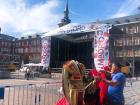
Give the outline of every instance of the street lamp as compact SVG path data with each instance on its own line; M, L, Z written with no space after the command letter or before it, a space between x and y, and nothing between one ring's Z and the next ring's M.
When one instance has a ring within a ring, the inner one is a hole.
M133 61L132 66L133 70L133 74L132 74L134 78L135 74L135 56L134 43L134 36L133 35L135 34L132 34L132 47L133 59L132 58Z

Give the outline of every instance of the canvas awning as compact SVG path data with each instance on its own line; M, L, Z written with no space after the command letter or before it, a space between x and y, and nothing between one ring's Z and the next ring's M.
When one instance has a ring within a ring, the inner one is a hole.
M93 23L89 24L83 24L75 23L71 23L69 24L64 26L56 29L56 30L51 31L43 35L45 36L42 37L49 36L56 36L70 34L82 33L95 31L94 26L97 24L91 24Z
M65 40L73 42L84 41L88 40L93 38L94 32L97 28L105 24L90 23L84 24L75 23L71 23L69 24L64 26L51 31L43 35L42 37L52 36L55 37ZM110 26L112 25L107 25Z
M92 23L88 24L83 24L75 23L71 23L69 24L64 26L56 29L56 30L51 31L43 35L45 36L42 37L51 36L52 36L66 40L76 42L79 40L85 40L89 38L89 34L86 33L90 33L94 31L95 31L95 25L97 25ZM90 37L94 36L92 35L94 34L90 35Z

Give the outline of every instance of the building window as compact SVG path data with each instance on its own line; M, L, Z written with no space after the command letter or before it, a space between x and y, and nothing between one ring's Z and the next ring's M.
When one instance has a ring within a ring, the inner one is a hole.
M116 39L114 42L114 46L116 46Z
M116 57L123 57L124 53L122 50L120 51L116 51Z
M5 42L5 46L7 46L7 42Z
M128 50L128 57L130 57L130 50Z
M123 45L126 46L127 44L126 45L127 42L125 37L123 40Z
M33 43L33 45L36 45L36 40L34 40Z
M4 42L3 41L1 42L2 46L4 46Z
M20 41L18 44L18 47L20 47L21 43L20 45Z
M28 48L25 48L25 53L28 53Z
M20 55L20 48L18 48L18 52Z
M138 25L137 28L137 33L140 33L140 25Z
M40 47L37 47L37 52L39 53L41 51Z
M37 58L36 57L36 54L33 54L33 59Z
M36 53L36 47L33 47L33 53Z
M129 30L129 34L132 34L137 33L137 27L133 26L134 27L130 27Z
M134 51L130 50L130 57L133 57L133 52Z
M12 42L8 43L8 46L11 47L12 43L10 43Z
M20 42L23 44L20 45L24 46L24 42Z
M138 55L140 58L140 50L138 50Z
M134 45L139 45L139 39L140 38L136 37L134 39Z
M28 41L26 41L26 45L29 45Z
M118 39L117 42L117 46L122 46L123 44L123 40L122 39Z
M128 46L131 46L132 44L132 39L130 37L128 41Z
M138 26L137 24L136 28L137 34L138 32Z
M37 45L40 45L41 43L41 41L39 40L37 40Z
M23 53L23 48L21 48L21 53Z
M122 57L122 53L123 54L121 50L119 53L119 57Z
M137 56L138 50L135 50L134 53L135 56Z
M128 33L128 27L126 27L125 30L126 33Z
M34 45L33 41L31 41L31 45Z
M140 45L140 38L138 36L138 45Z
M31 46L30 51L32 54L33 52L33 48Z

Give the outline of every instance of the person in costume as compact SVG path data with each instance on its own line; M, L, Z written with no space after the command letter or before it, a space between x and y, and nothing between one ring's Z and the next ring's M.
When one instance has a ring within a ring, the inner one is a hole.
M107 95L108 91L108 85L105 83L101 81L100 82L97 78L96 82L96 92L94 94L90 93L92 94L87 94L85 98L85 101L86 105L105 105ZM99 77L106 79L110 79L111 75L110 74L110 70L109 66L105 66L107 67L104 67L104 71L100 71L98 72L95 68L93 69L89 72L89 75L95 78L96 80L96 76L98 78Z
M100 105L100 100L99 102L100 98L100 94L99 81L96 81L96 88L92 87L92 85L88 88L86 90L84 100L86 105ZM90 71L88 75L90 79L91 77L96 78L98 76L100 76L100 73L98 72L97 71L95 68L91 70ZM93 90L96 92L92 92L92 88ZM91 90L90 91L90 92L87 91Z
M56 105L87 105L84 102L84 97L85 91L87 88L88 87L92 85L95 86L95 81L91 80L93 81L88 81L88 80L85 74L85 66L83 64L73 60L66 62L63 66L63 79L62 77L63 81L62 80L63 84L63 88L64 96L66 97L64 97L59 101L58 102ZM92 90L94 90L93 88Z
M108 84L107 84L102 81L99 82L100 94L100 105L105 105L107 99L108 91ZM110 68L107 66L105 66L104 69L105 72L101 72L100 77L104 79L110 79L111 77L111 75L106 72L110 71Z

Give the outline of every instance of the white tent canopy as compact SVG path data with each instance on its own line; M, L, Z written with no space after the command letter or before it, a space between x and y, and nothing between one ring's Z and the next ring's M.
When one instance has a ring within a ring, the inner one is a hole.
M64 26L56 29L56 30L51 31L43 35L45 36L42 37L51 36L56 36L70 34L82 33L95 31L96 29L96 25L98 25L94 23L84 24L75 23L71 23L69 24Z
M43 64L39 63L35 64L37 63L31 63L27 64L24 64L24 66L45 66Z
M80 42L80 41L84 42L82 41L89 41L90 39L93 40L94 33L92 32L99 30L97 31L101 30L101 32L108 32L108 29L112 28L110 24L103 24L93 23L83 24L75 23L71 23L69 24L64 26L56 29L57 30L52 30L52 31L47 33L43 36L41 37L43 37L42 44L42 58L41 63L45 65L47 67L49 66L50 60L50 51L51 47L50 49L51 40L50 42L51 37L49 36L55 36L56 38L60 38L64 40L70 41L76 43ZM99 37L100 35L100 34L102 35L103 33L99 33Z

